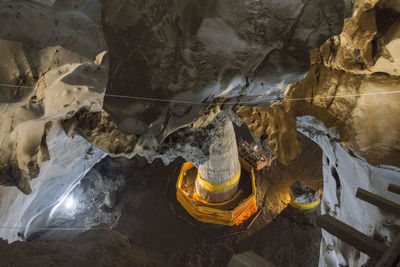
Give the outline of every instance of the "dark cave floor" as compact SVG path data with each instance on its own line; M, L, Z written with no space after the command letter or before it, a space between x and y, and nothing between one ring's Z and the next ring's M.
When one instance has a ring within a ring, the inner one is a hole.
M131 160L106 158L95 167L106 176L115 169L124 174L126 184L118 194L115 209L121 209L121 217L113 230L103 226L78 234L62 233L63 240L47 240L44 236L35 238L28 242L16 242L9 244L5 241L0 241L0 266L226 266L233 254L240 253L251 250L277 266L317 266L319 261L319 250L322 230L310 224L300 223L294 220L287 206L289 199L289 185L298 179L315 187L322 187L322 153L319 147L300 133L299 137L303 144L303 153L289 166L284 166L276 161L268 168L256 173L257 197L257 205L262 211L249 229L237 234L232 234L247 228L250 219L237 227L231 227L201 223L191 218L175 199L175 184L183 159L178 159L166 167L159 159L149 164L137 157ZM165 188L169 179L168 190ZM222 236L233 233L226 237Z

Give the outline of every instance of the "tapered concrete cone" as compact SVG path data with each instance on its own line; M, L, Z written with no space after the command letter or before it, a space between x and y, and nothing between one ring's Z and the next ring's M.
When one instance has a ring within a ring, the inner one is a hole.
M199 173L196 179L196 191L200 198L209 202L222 202L230 199L234 196L238 189L240 174L240 163L238 158L238 154L236 140L234 130L232 123L229 119L225 119L220 125L213 138L212 139L209 150L210 154L209 160L199 166Z

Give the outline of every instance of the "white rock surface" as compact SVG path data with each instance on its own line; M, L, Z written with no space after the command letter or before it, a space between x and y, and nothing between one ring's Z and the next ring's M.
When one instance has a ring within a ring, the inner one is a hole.
M56 204L61 202L90 169L96 163L106 155L103 151L94 147L79 135L72 138L67 137L62 129L54 127L49 133L48 144L50 155L50 160L42 164L39 176L35 179L31 181L32 193L28 195L23 193L15 187L0 187L0 226L9 228L0 228L0 237L11 242L18 239L17 232L23 232L27 235L31 228L43 227L47 227L47 220L50 215L51 210ZM43 221L31 223L36 217L43 213L47 213L49 216L43 216Z
M0 22L2 26L0 33L0 84L0 108L1 112L0 121L0 184L15 185L26 194L30 193L29 181L37 176L42 162L48 160L46 141L46 133L49 129L49 122L56 124L58 120L70 117L78 110L84 106L95 111L100 109L107 80L108 65L104 56L105 44L103 39L99 20L95 21L93 15L85 13L84 7L93 2L92 9L100 12L100 3L94 0L78 1L72 6L66 6L64 1L58 1L54 8L34 2L24 1L0 1ZM14 25L24 25L18 27Z
M0 83L14 85L18 87L0 87L0 183L19 187L0 187L0 225L20 228L0 228L0 236L14 242L17 238L17 232L23 230L27 235L36 227L46 227L53 211L88 170L106 154L75 133L76 118L71 119L67 132L72 138L65 135L58 125L58 121L71 118L82 106L89 112L100 112L103 116L81 116L88 125L81 134L101 148L118 141L114 137L121 134L113 128L113 136L102 129L105 121L101 107L106 85L108 94L149 97L197 102L214 100L236 102L260 99L282 94L286 85L301 78L308 69L308 53L340 30L344 17L348 17L352 1L319 0L315 1L269 1L213 0L201 2L195 0L166 2L159 0L140 1L102 0L103 26L100 25L100 2L96 0L60 0L10 1L2 0L0 4ZM106 97L105 108L115 120L121 130L138 136L138 146L134 135L119 139L114 151L129 157L139 153L151 161L159 156L167 164L180 155L198 165L208 160L210 139L225 113L217 116L223 107L210 107L192 104L170 104ZM398 220L370 205L355 198L355 191L360 187L399 202L399 197L386 192L387 182L400 183L400 175L395 169L373 167L363 160L353 156L339 144L338 135L311 118L300 118L298 124L299 130L317 142L324 151L324 185L322 213L327 213L367 234L391 241L393 225L399 225ZM321 63L329 69L317 73L345 70L350 75L371 75L370 82L360 76L355 80L363 82L352 88L357 93L379 88L393 91L400 67L399 24L395 23L381 36L376 36L376 26L371 23L371 14L367 12L361 18L355 17L352 25L348 19L345 33L329 40L321 50ZM360 97L351 118L356 130L352 141L357 140L365 148L380 136L384 140L385 134L396 136L395 128L398 105L388 96L383 104ZM320 266L361 266L368 258L324 231ZM262 121L282 132L288 130L278 122L287 119L278 110L269 122L260 113L251 115L251 123L258 124ZM322 95L350 92L333 75ZM399 4L393 0L383 0L379 3L400 12ZM383 105L381 116L368 120L370 112ZM105 33L110 54L110 70L108 66L102 29ZM340 101L327 103L330 113L340 109ZM392 140L373 145L391 149L395 145ZM370 46L374 41L378 50L375 59ZM123 150L127 145L119 140L129 140L129 153ZM348 113L338 113L333 115L340 119ZM378 86L372 82L384 76ZM390 111L395 114L381 121ZM383 127L372 127L377 120ZM384 78L391 75L389 84ZM361 60L353 55L361 53ZM357 91L359 87L363 87L365 91ZM338 84L336 90L332 83Z
M0 237L13 241L17 239L17 232L30 232L29 227L46 227L46 221L30 223L38 214L51 211L51 207L61 200L94 164L106 154L93 146L80 136L67 137L59 124L59 120L69 118L80 108L85 107L93 111L100 111L107 80L108 67L104 52L105 46L100 25L100 3L94 0L76 1L0 1L0 83L12 86L0 86L0 185L0 226L9 228L0 228ZM18 188L10 187L15 184Z
M380 210L376 207L355 197L356 192L359 187L398 203L400 202L400 196L387 191L387 187L389 183L400 184L400 173L386 168L380 168L372 166L362 159L350 155L337 141L337 135L334 131L326 129L324 125L313 117L306 116L298 119L298 127L299 131L308 136L318 144L323 151L323 168L324 182L323 197L321 203L321 214L328 214L353 227L359 231L367 235L375 238L381 241L387 238L387 242L391 242L395 234L394 229L400 225L400 218L397 218ZM368 260L368 256L358 251L344 242L323 230L323 239L321 243L320 262L320 266L337 266L341 265L356 266L361 266Z

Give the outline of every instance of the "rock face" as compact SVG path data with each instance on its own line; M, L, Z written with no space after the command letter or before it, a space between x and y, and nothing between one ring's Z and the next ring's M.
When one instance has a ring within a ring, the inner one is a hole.
M320 196L318 192L319 191L314 190L304 183L300 181L295 181L290 187L290 195L293 200L297 203L307 204L312 203L318 201L318 200Z
M179 1L167 2L158 0L142 1L104 1L102 3L102 14L103 28L110 55L110 70L107 91L110 95L105 97L104 108L124 133L138 135L149 132L161 139L176 129L189 124L199 116L204 107L192 103L209 102L215 100L235 102L251 100L251 96L266 95L280 95L287 84L296 81L308 68L308 52L317 47L330 36L339 32L344 18L351 9L351 1L320 0L316 1L253 1L229 0ZM168 102L116 97L111 95L151 98L189 102L185 104L180 102L168 104Z
M321 119L328 128L335 127L339 132L342 145L353 150L356 154L363 157L373 164L379 164L400 165L399 141L400 119L393 114L399 114L400 110L398 103L400 99L399 89L400 81L399 71L400 17L396 5L389 1L357 1L353 17L346 21L341 34L330 38L318 49L311 54L311 68L307 75L302 81L292 84L286 89L284 101L271 109L243 107L239 108L237 112L256 134L271 144L280 158L282 162L288 163L298 152L300 148L294 137L296 130L295 117L307 115L311 115ZM254 120L254 116L267 119Z
M64 194L70 190L98 160L105 156L104 152L91 146L83 137L72 135L68 138L59 125L59 121L69 118L82 107L92 111L100 111L107 80L108 65L104 52L106 48L100 25L100 3L92 0L82 1L0 1L0 84L0 185L15 186L19 189L0 186L0 225L13 229L1 229L0 236L11 241L17 240L17 231L23 231L35 217L57 203Z
M48 132L51 127L57 127L57 120L67 118L84 106L94 110L100 110L107 77L107 65L103 59L105 46L99 21L99 16L94 15L96 8L100 11L99 3L89 1L78 1L73 5L67 1L58 1L53 7L39 3L34 3L26 1L0 1L0 20L2 27L0 31L0 84L0 125L0 184L7 185L15 185L26 194L32 193L28 182L39 175L40 165L50 159L46 138Z
M296 130L303 131L324 149L324 198L322 202L323 213L328 213L356 227L367 234L386 235L375 225L383 225L386 214L356 201L353 196L358 185L382 195L387 182L400 180L396 172L370 166L357 155L374 164L400 165L400 105L400 14L400 6L397 0L355 0L353 16L343 22L354 5L351 0L263 0L257 1L223 0L132 1L60 0L10 1L1 0L0 8L0 184L19 188L0 187L0 225L11 226L18 220L20 228L28 232L32 223L45 226L46 221L35 221L38 215L51 210L105 153L130 157L138 153L150 161L159 156L167 163L180 156L200 167L210 159L210 144L224 118L237 119L228 110L236 104L242 105L234 110L256 135L270 144L281 162L288 164L302 150L296 138ZM367 258L324 232L325 245L321 249L321 265L362 265ZM18 230L2 231L0 235L10 241L17 239ZM271 98L280 97L286 87L284 101L268 108ZM245 101L263 101L258 107L243 106ZM370 214L367 220L360 219L367 210ZM307 59L310 51L318 47L311 55L311 62Z
M118 195L125 183L124 179L127 175L121 171L121 167L128 165L128 159L124 158L112 159L114 158L106 157L92 167L74 187L63 196L60 202L53 206L49 206L47 210L39 214L29 223L29 227L24 231L20 231L25 241L50 240L59 240L68 239L100 224L107 224L111 229L115 227L121 215L121 207L117 205L119 199ZM67 229L74 229L65 231L57 229Z
M301 148L294 135L298 129L319 144L324 152L324 188L321 214L327 213L352 226L358 230L383 242L387 242L384 237L390 240L393 235L393 228L398 227L398 222L391 216L370 205L355 198L356 190L360 187L393 200L396 196L388 194L386 188L388 183L400 180L399 173L388 169L372 167L368 162L374 165L383 164L400 166L400 151L398 147L400 127L399 108L400 95L399 91L400 81L398 64L399 58L399 30L400 16L398 4L393 1L356 1L352 18L345 21L342 33L329 39L311 54L311 68L304 79L287 87L284 102L270 108L254 107L240 107L235 111L246 123L253 132L270 144L282 162L288 164L297 155ZM367 257L328 233L323 232L323 241L321 247L320 266L336 266L341 265L360 266L367 261ZM309 114L313 117L301 117Z
M3 0L0 18L3 26L0 35L0 47L2 61L0 65L1 83L15 85L19 87L2 86L0 92L0 106L3 110L1 133L0 184L14 185L27 194L31 192L29 181L39 175L41 163L47 160L46 133L50 127L47 123L62 120L63 129L70 135L76 131L97 146L114 155L124 155L130 157L143 150L160 150L159 143L176 130L185 126L195 127L207 125L221 109L206 105L197 105L198 102L223 101L234 102L251 100L252 96L268 94L274 95L281 94L284 87L306 71L308 67L305 51L309 51L321 44L323 40L339 31L343 20L351 8L351 1L338 2L333 0L305 1L259 1L255 2L229 1L179 1L168 5L159 0L145 1L105 1L101 3L95 0L44 0L15 2ZM189 103L170 103L111 97L110 95L123 95L189 101ZM101 110L104 88L108 80L107 95L104 108L110 115ZM102 52L107 49L103 37L103 30L106 37L111 67L108 72L108 57ZM14 28L13 24L26 26ZM100 3L101 7L101 23L100 27Z
M78 236L68 237L67 240L30 242L22 242L18 241L8 245L5 240L0 240L0 254L3 266L15 266L19 267L28 266L47 266L51 265L60 266L114 266L127 266L132 265L137 266L154 264L150 258L146 255L146 251L139 249L120 234L110 229L102 230L93 229ZM89 253L93 257L88 257Z
M107 113L101 110L99 111L92 111L86 108L83 108L78 111L70 118L61 121L62 128L68 136L71 136L77 134L81 135L94 145L112 155L117 155L131 157L134 155L134 149L136 145L136 136L132 135L127 135L118 130L117 126Z
M310 138L320 146L323 152L323 176L324 182L321 206L321 214L328 214L353 227L363 233L386 245L391 243L398 233L399 221L395 215L386 213L378 208L355 197L357 191L359 187L396 202L400 202L400 196L387 192L387 184L400 182L400 172L393 168L380 168L372 166L363 159L357 157L349 152L339 144L337 133L334 129L327 129L321 122L310 116L298 118L298 130ZM357 266L363 266L368 260L368 256L360 252L329 233L322 231L322 237L319 266L336 266L340 265Z
M94 147L82 137L76 136L72 139L64 134L61 129L53 128L49 133L47 140L48 144L50 159L42 164L40 172L37 178L33 179L30 183L33 192L27 196L15 187L0 187L0 225L4 227L13 227L11 228L0 228L0 235L1 237L11 242L18 239L17 232L24 232L28 235L31 227L47 227L47 219L53 207L65 197L85 175L90 170L93 165L105 156L104 152ZM35 218L41 218L43 221L36 221Z

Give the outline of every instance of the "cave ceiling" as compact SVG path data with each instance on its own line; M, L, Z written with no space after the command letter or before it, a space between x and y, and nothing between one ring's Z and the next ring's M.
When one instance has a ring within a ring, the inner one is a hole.
M29 181L39 175L41 164L52 156L47 147L49 130L57 127L68 136L81 135L94 145L111 155L131 157L139 153L150 159L168 154L168 161L185 154L186 144L194 144L186 159L206 158L205 142L193 142L193 136L205 140L221 116L228 116L235 121L240 117L256 135L269 144L282 163L289 164L301 149L296 137L296 117L312 115L338 131L340 141L345 147L374 164L399 165L399 120L390 114L399 114L398 94L372 94L399 90L400 50L399 6L396 1L338 1L330 0L308 1L241 1L237 0L199 1L97 1L93 0L55 1L5 1L0 1L1 9L0 52L0 83L7 84L0 89L1 129L0 183L4 185L15 185L26 194L30 192ZM171 142L170 137L179 138L178 142Z

